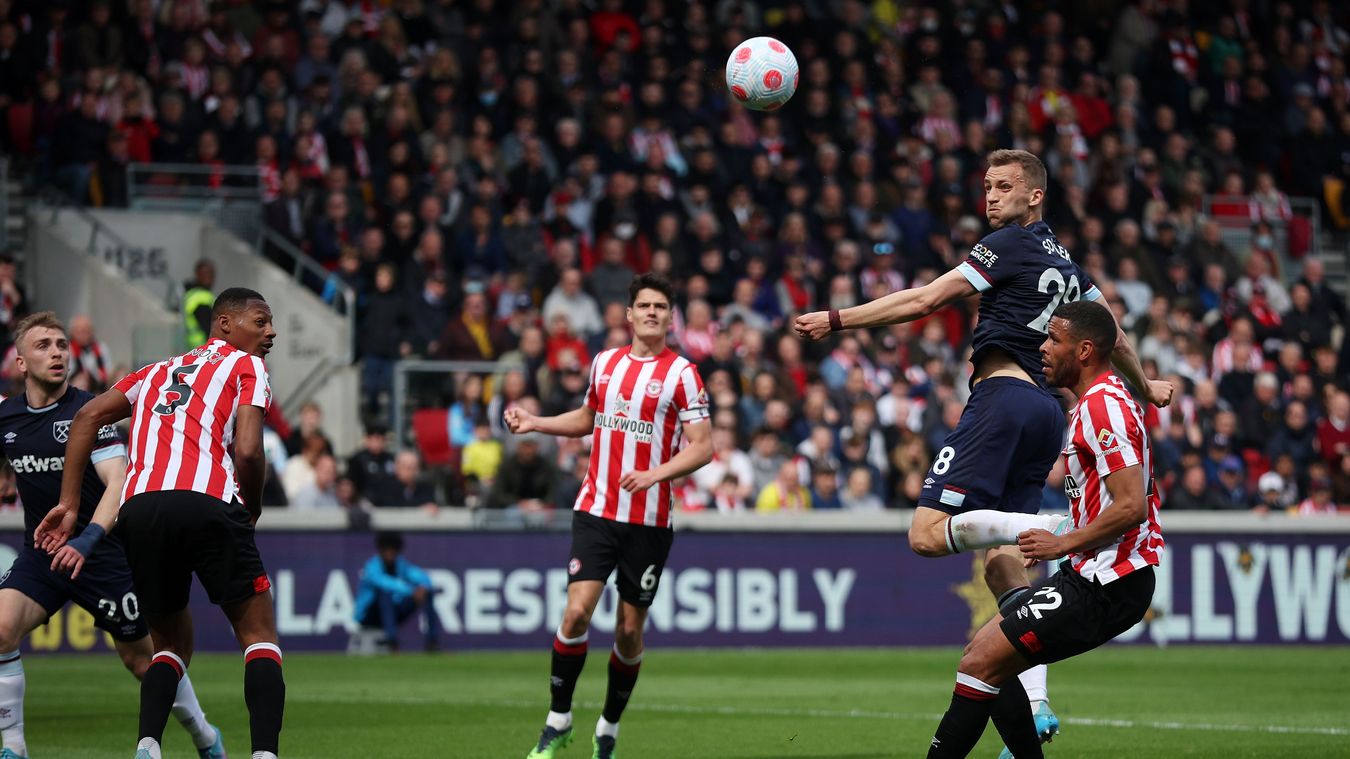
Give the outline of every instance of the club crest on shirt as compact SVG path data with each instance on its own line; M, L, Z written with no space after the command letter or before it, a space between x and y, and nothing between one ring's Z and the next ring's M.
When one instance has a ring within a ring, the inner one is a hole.
M653 379L646 384L646 395L650 397L656 397L660 396L664 386L661 381Z
M582 564L578 558L573 558L569 561L568 570L569 575L576 575L581 570Z
M56 442L63 444L67 442L70 428L72 420L61 420L53 423L53 436Z

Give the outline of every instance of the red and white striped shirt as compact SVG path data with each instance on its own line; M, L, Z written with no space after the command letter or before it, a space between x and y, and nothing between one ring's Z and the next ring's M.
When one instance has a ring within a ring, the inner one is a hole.
M1144 478L1144 491L1147 502L1147 517L1110 545L1069 555L1073 568L1084 578L1106 584L1143 567L1158 564L1164 544L1159 521L1159 498L1153 484L1149 441L1141 410L1127 392L1121 380L1109 372L1096 379L1080 400L1071 417L1067 447L1064 452L1067 468L1065 487L1069 500L1074 529L1083 529L1114 503L1105 483L1107 476L1122 469L1137 467L1139 476Z
M266 410L272 403L266 368L261 358L232 347L223 340L215 339L187 353L143 368L121 379L114 387L125 395L133 407L128 472L122 495L122 502L137 494L156 491L191 490L231 503L239 491L228 447L233 443L236 413L241 404L257 406Z
M682 423L706 421L710 415L707 395L696 367L687 359L668 349L653 358L631 357L629 346L601 352L593 362L585 404L595 412L594 434L588 472L573 508L619 522L669 528L672 494L670 482L663 482L646 491L629 493L619 486L622 475L633 470L650 470L670 460L681 446Z

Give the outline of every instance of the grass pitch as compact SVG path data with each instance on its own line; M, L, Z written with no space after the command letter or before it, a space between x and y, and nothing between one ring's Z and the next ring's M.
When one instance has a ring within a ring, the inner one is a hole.
M863 759L922 756L951 694L957 649L676 651L651 649L624 722L618 752L625 759ZM1051 703L1064 721L1063 734L1046 749L1049 757L1350 757L1350 651L1345 648L1178 647L1167 649L1112 646L1050 668ZM548 705L548 652L545 644L537 652L412 654L371 658L292 653L284 663L289 694L280 754L287 759L355 757L398 759L520 759L536 737ZM126 759L135 752L138 688L112 654L71 656L25 655L28 682L25 718L32 759ZM191 676L209 719L223 729L231 757L249 756L247 717L242 698L242 662L238 656L200 655L192 661ZM579 685L575 709L579 740L560 754L565 759L588 759L590 735L604 696L606 640L600 635ZM184 732L171 717L166 733L166 757L195 757ZM993 759L1001 745L991 724L974 756Z

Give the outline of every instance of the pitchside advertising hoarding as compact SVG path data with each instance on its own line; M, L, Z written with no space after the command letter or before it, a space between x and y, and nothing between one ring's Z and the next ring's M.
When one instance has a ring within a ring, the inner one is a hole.
M995 610L972 556L923 559L909 551L903 533L727 533L679 532L650 617L648 637L652 646L860 646L949 645L962 640ZM1161 645L1194 643L1343 644L1350 642L1350 534L1192 534L1169 533L1150 618L1119 638L1122 643ZM562 615L566 597L568 537L566 533L464 532L407 532L407 558L428 569L436 587L435 602L446 632L441 644L448 649L536 648L548 640ZM283 646L289 651L344 649L348 642L360 567L374 552L370 533L263 531L257 537L274 586L276 615ZM25 646L37 651L104 651L112 646L87 613L70 606L32 634ZM223 616L195 586L192 602L199 650L238 650ZM616 598L609 589L595 617L597 629L612 628ZM21 534L0 534L0 567L11 562ZM418 640L409 626L408 644Z

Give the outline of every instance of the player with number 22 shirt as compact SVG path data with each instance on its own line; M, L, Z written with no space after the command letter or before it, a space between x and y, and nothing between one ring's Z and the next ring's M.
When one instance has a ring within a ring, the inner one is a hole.
M642 274L630 284L627 317L634 334L631 346L601 352L593 362L584 406L554 417L537 417L518 407L507 410L504 418L512 433L593 436L588 472L574 507L567 607L553 642L550 709L545 726L527 759L550 759L572 739L572 696L586 657L589 623L610 574L617 569L618 603L614 648L609 659L607 696L593 741L593 759L613 759L619 720L636 683L643 652L642 630L674 537L671 528L672 480L690 474L709 462L712 454L708 401L697 367L665 346L672 318L674 287L661 276Z
M946 437L926 477L909 533L911 548L923 556L943 556L966 550L986 549L985 581L1003 609L1019 599L1029 588L1028 576L1014 545L1020 532L1030 529L1054 530L1066 519L1061 515L1038 515L1040 495L1064 438L1065 418L1058 399L1047 390L1039 353L1052 314L1062 303L1105 300L1043 220L1047 171L1038 157L1023 150L996 150L990 154L984 182L987 218L995 230L974 246L963 263L922 287L900 291L852 308L804 314L793 325L798 335L815 341L841 329L869 328L918 320L961 298L980 293L979 320L973 336L971 394L957 427ZM1117 342L1110 357L1113 365L1153 403L1162 407L1171 401L1171 383L1148 380L1127 337L1117 328ZM1058 722L1046 705L1044 668L1038 667L1023 675L1043 740L1058 731Z

